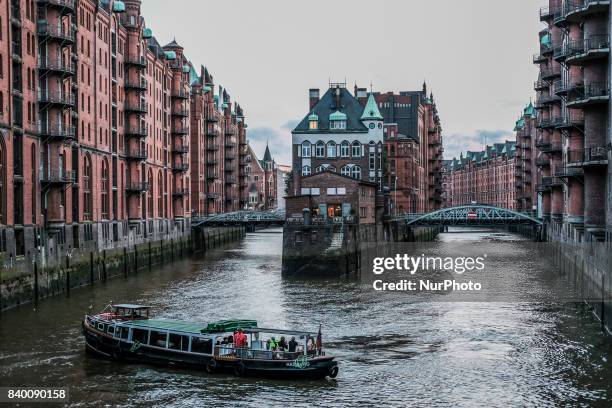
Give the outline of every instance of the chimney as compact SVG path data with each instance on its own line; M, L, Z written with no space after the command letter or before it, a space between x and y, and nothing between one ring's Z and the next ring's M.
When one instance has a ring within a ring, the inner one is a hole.
M309 89L309 110L310 112L319 101L320 95L319 97L320 93L319 89L311 88L313 89Z

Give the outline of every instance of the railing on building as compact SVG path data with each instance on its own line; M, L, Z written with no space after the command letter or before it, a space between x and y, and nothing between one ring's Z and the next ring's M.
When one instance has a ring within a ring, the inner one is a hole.
M128 181L125 186L126 191L129 193L141 193L145 192L149 190L149 183L147 182L136 182Z
M72 170L54 169L48 169L40 172L40 182L44 184L67 184L74 183L76 179L76 172Z

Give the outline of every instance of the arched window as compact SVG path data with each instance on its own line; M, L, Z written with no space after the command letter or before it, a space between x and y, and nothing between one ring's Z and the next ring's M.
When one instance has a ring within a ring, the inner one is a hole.
M356 165L352 167L351 172L351 176L356 179L360 179L361 177L361 167Z
M352 157L361 157L362 155L362 150L361 145L358 141L354 141L352 145Z
M92 221L92 216L93 200L91 188L92 188L92 172L91 159L89 155L86 155L84 159L83 170L83 206L84 210L83 217L85 221Z
M148 197L147 210L147 217L149 218L153 218L153 214L154 192L153 175L151 169L149 169L147 181L148 181L149 190L148 188L147 193Z
M302 168L302 176L307 176L311 175L311 167L307 165Z
M161 170L159 170L158 175L158 187L157 191L158 199L158 208L157 210L158 218L163 218L163 185L162 174Z
M341 168L341 175L348 176L352 175L351 174L351 169L349 165L346 165Z
M316 143L316 149L315 153L316 157L321 158L325 156L325 146L324 142L320 141Z
M102 219L106 220L110 218L109 215L109 169L108 162L105 157L102 162L101 183L101 208L102 212L101 215Z
M343 157L348 157L349 155L349 148L350 146L348 141L344 141L341 143L340 152L340 156Z
M327 145L327 157L330 158L335 158L336 156L336 143L332 141L329 141Z
M306 141L302 143L301 148L301 156L306 158L311 157L311 143L307 141Z
M326 171L336 172L336 167L329 164L323 164L319 166L315 169L316 174L321 172Z

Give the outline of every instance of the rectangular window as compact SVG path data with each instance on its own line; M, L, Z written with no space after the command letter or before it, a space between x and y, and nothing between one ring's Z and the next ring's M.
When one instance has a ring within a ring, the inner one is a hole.
M167 332L151 331L149 344L152 346L161 347L165 348L166 346L168 334Z
M191 352L196 353L208 354L212 354L212 340L198 337L191 337Z
M311 188L311 190L310 194L312 195L316 195L316 196L320 195L320 188Z
M367 217L367 207L360 207L360 217L363 218Z
M180 335L171 333L169 336L168 344L168 348L176 350L187 351L188 351L189 347L189 337L187 336Z
M327 195L336 195L336 188L327 188Z
M133 330L132 328L132 341L134 342L138 341L140 343L147 344L148 340L148 331L146 330L138 329L134 328Z
M346 195L346 188L342 187L336 189L337 193L337 195Z
M311 189L309 188L302 188L301 191L301 195L310 195L311 193Z

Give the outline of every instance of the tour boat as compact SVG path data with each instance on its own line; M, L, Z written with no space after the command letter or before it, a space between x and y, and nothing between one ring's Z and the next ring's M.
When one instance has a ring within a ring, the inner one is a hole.
M204 370L209 373L220 372L231 372L238 376L248 375L294 379L304 378L319 379L326 377L335 378L338 373L338 366L334 358L323 351L321 339L321 329L316 333L297 330L283 330L258 327L257 322L250 320L227 320L210 323L197 323L178 320L149 318L150 307L132 304L108 305L100 314L85 316L82 325L87 350L103 357L122 361L179 366ZM287 342L293 337L298 344L293 343L295 350L291 352L278 348L268 349L268 340L273 338L277 341L284 336ZM239 348L231 341L238 330L247 337Z

